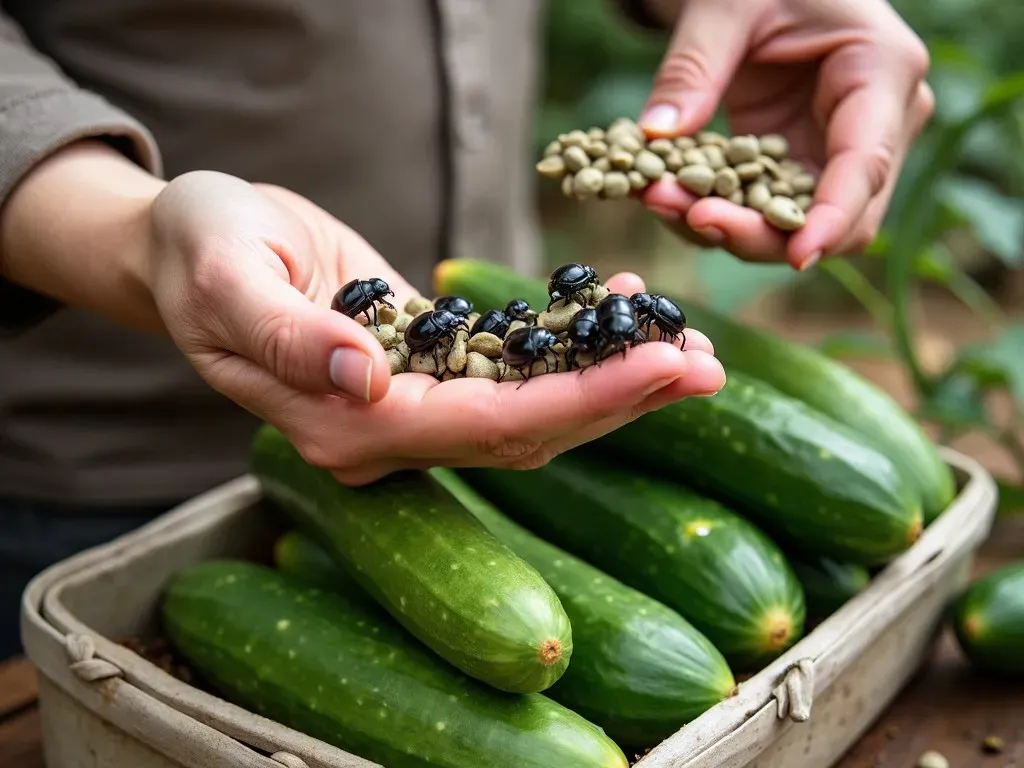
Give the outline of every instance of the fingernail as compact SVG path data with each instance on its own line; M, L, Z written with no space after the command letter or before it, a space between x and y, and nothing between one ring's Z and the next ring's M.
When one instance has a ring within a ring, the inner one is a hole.
M717 227L711 226L695 230L698 234L710 242L715 243L722 243L725 239L725 233Z
M679 211L659 206L652 205L647 207L651 212L663 219L669 221L679 221L681 217Z
M369 402L372 371L372 361L366 354L355 348L342 347L334 350L330 358L329 371L332 382L341 392L355 399L365 402Z
M820 250L812 253L798 266L798 271L804 271L814 266L819 261L822 256L822 252Z
M646 130L661 132L669 132L675 130L678 124L680 115L679 110L676 106L669 104L657 104L647 109L642 115L639 121L639 125Z

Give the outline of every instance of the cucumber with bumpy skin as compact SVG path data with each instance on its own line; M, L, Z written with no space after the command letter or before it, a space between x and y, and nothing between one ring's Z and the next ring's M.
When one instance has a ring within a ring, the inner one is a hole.
M802 634L806 610L802 590L780 549L755 526L716 502L681 487L577 455L561 455L540 469L524 472L487 468L459 470L460 475L482 495L539 536L563 548L627 584L673 608L702 632L738 671L756 668L788 648Z
M715 353L730 376L736 371L762 380L783 394L796 399L852 429L893 462L901 476L905 477L921 500L925 521L930 523L951 503L956 491L953 473L923 429L889 394L841 363L812 348L736 321L705 306L686 301L685 308L688 324L708 335L715 347ZM545 281L524 276L503 265L472 259L454 259L441 262L434 271L435 288L439 294L454 293L472 300L481 311L504 306L511 297L523 297L533 306L547 304Z
M332 558L407 630L460 670L503 691L519 693L538 692L550 687L565 671L573 651L570 623L557 597L538 572L496 539L479 521L430 476L421 472L396 473L367 486L351 487L339 483L329 471L308 465L284 435L266 424L258 432L251 447L251 465L267 496L328 551Z
M212 561L193 566L174 577L162 603L163 626L169 641L212 686L233 702L294 729L389 768L626 768L627 762L620 749L593 724L541 694L509 695L466 677L423 647L374 604L314 588L257 564L239 561Z

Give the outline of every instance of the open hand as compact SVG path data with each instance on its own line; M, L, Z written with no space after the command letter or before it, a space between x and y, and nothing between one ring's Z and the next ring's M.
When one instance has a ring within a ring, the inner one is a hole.
M929 67L928 50L885 0L684 0L673 39L640 122L650 136L692 135L708 123L720 103L726 108L733 135L781 133L789 139L790 155L821 176L804 228L788 237L767 224L760 213L717 198L699 199L671 180L659 182L647 190L643 201L677 232L702 244L721 246L742 258L755 261L787 261L800 270L809 267L822 256L856 253L875 239L907 152L933 112L934 97L924 79Z
M335 290L351 279L383 278L396 293L394 304L401 306L416 293L364 239L309 201L281 188L250 184L220 173L194 172L175 179L160 193L152 207L153 249L150 286L167 330L201 375L214 388L282 431L309 463L331 469L342 482L361 485L398 469L439 466L500 466L527 469L544 464L559 453L604 434L639 415L691 395L712 395L724 385L724 373L706 336L688 328L685 352L666 343L651 343L629 350L626 360L612 359L582 376L575 372L538 376L524 386L481 379L460 379L441 383L426 374L405 373L392 377L384 350L361 324L329 308ZM628 295L644 289L637 275L620 274L607 282L608 288Z

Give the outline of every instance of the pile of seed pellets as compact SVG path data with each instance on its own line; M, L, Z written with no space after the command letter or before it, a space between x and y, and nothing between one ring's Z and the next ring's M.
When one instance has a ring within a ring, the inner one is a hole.
M743 135L728 137L709 131L671 139L663 138L647 139L642 129L632 120L620 118L605 129L574 130L561 135L548 145L535 169L541 176L560 182L565 196L582 200L590 198L609 200L625 198L642 192L653 183L668 176L698 197L717 196L759 211L770 224L783 231L797 230L804 225L806 212L812 204L817 179L798 162L789 158L789 146L785 137L775 134L761 136Z
M641 293L629 297L609 292L590 265L571 263L555 269L548 283L549 306L535 310L524 299L512 298L504 308L479 313L470 301L458 296L437 297L432 301L421 296L410 299L400 311L386 299L393 294L385 281L379 279L353 280L337 291L331 308L361 322L386 351L392 375L410 372L428 374L442 381L460 378L484 378L499 382L520 381L520 387L533 376L586 369L620 353L624 358L629 348L652 340L684 345L685 315L673 301L659 294Z

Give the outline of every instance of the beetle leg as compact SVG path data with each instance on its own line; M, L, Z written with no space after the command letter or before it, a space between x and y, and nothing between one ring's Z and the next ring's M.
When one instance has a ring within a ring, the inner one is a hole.
M379 321L378 319L376 302L371 302L370 307L373 311L373 325L379 329ZM367 318L369 321L369 316L367 313Z

